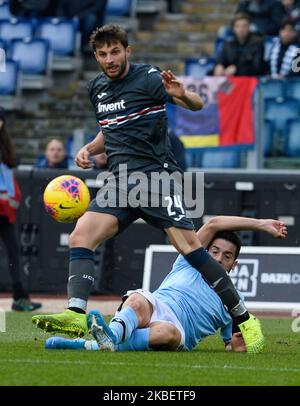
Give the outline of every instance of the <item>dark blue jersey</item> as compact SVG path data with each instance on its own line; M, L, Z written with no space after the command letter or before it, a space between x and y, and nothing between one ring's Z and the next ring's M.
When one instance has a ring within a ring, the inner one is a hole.
M171 146L168 134L167 118L165 108L165 104L173 101L164 88L159 69L150 65L140 64L131 64L128 74L122 80L110 80L104 73L100 73L89 85L89 94L91 102L95 110L96 118L104 134L105 146L108 157L108 167L110 172L117 173L119 164L127 164L128 172L137 171L159 171L163 170L172 171L180 170L171 151Z

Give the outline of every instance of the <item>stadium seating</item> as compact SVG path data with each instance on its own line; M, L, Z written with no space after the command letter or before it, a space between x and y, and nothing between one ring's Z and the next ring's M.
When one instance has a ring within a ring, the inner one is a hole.
M11 46L11 58L14 60L19 62L22 74L21 87L28 89L44 89L51 85L50 74L50 54L49 41L42 39L26 39L24 40L13 40ZM35 58L31 58L33 54Z
M8 59L7 61L6 59L6 71L1 73L0 78L0 94L3 95L12 95L16 93L17 91L18 86L19 64L16 62Z
M239 168L241 165L241 152L236 150L232 150L218 149L214 150L206 150L202 151L198 149L194 151L190 150L186 150L186 156L187 166L191 168L195 167L199 167L208 169L219 168Z
M219 150L214 151L204 151L202 154L202 168L236 168L240 167L241 162L240 151L230 150Z
M185 62L185 75L190 76L191 76L197 79L201 79L207 75L210 71L212 71L215 65L215 59L213 58L202 58L198 59L194 58L187 58Z
M0 0L0 20L8 20L14 17L10 12L9 7L9 1L5 0Z
M290 79L286 81L285 82L285 93L287 97L293 98L298 100L299 102L300 100L300 80L298 79Z
M80 60L77 54L80 46L80 37L78 23L78 19L76 18L71 19L65 18L46 18L48 19L41 20L36 31L36 38L40 38L48 40L50 44L50 47L53 53L53 70L57 70L66 71L78 68L80 64Z
M298 119L299 115L299 103L297 100L290 98L279 98L275 99L265 99L265 118L269 119L272 123L275 129L283 135L286 127L287 120L292 119Z
M7 42L4 40L0 39L0 49L3 49L5 52L7 49Z
M46 39L50 42L51 48L55 56L56 55L65 56L74 54L76 49L76 32L78 28L77 20L73 19L61 18L49 18L41 21L37 28L36 37Z
M21 105L20 94L20 71L19 64L13 60L7 59L5 65L6 67L5 72L1 72L0 77L0 105L8 110L14 110L19 109Z
M284 151L285 155L292 157L300 157L300 120L298 119L291 119L293 120L288 120L286 126L286 131L284 141Z
M106 11L106 22L114 22L119 24L124 27L127 31L131 31L135 32L138 27L138 21L136 18L137 0L108 0Z
M22 19L12 18L14 19L0 21L0 37L2 40L9 41L15 39L32 38L34 33L34 21L26 19Z
M136 12L139 14L159 14L164 11L165 11L166 7L166 3L159 1L161 0L137 0L136 7Z
M285 89L284 82L280 80L272 80L265 78L261 78L259 86L262 92L263 97L264 99L268 99L280 97L284 97L285 93Z
M272 121L268 119L265 119L264 122L263 140L264 148L264 156L269 156L272 154L273 140L274 132L274 128L272 124Z

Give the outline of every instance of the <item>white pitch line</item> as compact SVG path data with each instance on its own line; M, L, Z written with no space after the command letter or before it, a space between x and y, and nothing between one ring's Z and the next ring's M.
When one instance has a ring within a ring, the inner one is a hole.
M17 363L46 364L67 364L90 365L97 365L95 364L110 366L125 366L136 367L140 366L149 367L166 368L175 369L173 368L190 369L215 369L224 370L228 369L235 370L253 370L257 371L280 372L300 372L300 368L280 368L282 367L275 368L247 366L219 365L193 365L171 364L156 364L158 363L150 364L131 363L125 362L104 362L97 359L94 361L85 361L79 360L75 361L69 360L48 360L38 359L34 360L22 359L2 359L0 364L4 365L6 363Z

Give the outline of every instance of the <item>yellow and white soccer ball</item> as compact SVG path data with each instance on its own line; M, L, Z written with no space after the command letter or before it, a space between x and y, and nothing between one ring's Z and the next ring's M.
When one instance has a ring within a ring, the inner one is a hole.
M74 222L85 213L90 203L90 194L88 188L84 182L77 177L70 175L63 175L52 180L47 186L44 192L43 198L46 211L54 219L59 222L69 223L70 222Z

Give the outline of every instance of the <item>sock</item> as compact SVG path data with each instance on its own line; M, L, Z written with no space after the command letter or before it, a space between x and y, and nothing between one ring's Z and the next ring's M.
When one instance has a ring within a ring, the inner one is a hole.
M201 247L184 256L188 263L200 272L204 279L209 285L218 295L228 310L234 318L240 317L245 321L250 317L244 304L241 300L228 274L218 262L213 259L203 247ZM238 322L241 323L240 318Z
M97 350L99 349L98 342L97 344L96 340L85 340L84 347L87 350Z
M14 282L12 286L13 294L13 299L16 301L22 298L22 299L24 298L29 299L29 297L28 293L26 293L21 282Z
M87 306L87 302L91 288L94 282L94 253L91 249L77 247L70 249L70 259L69 272L68 287L69 309L76 311L79 309L84 312L85 312Z
M113 333L116 338L115 343L116 345L129 339L132 333L138 326L138 319L136 314L134 310L130 307L126 307L116 314L118 315L112 319L109 326Z
M115 346L116 351L149 351L150 328L145 328L141 329L135 329L131 335L130 339Z

